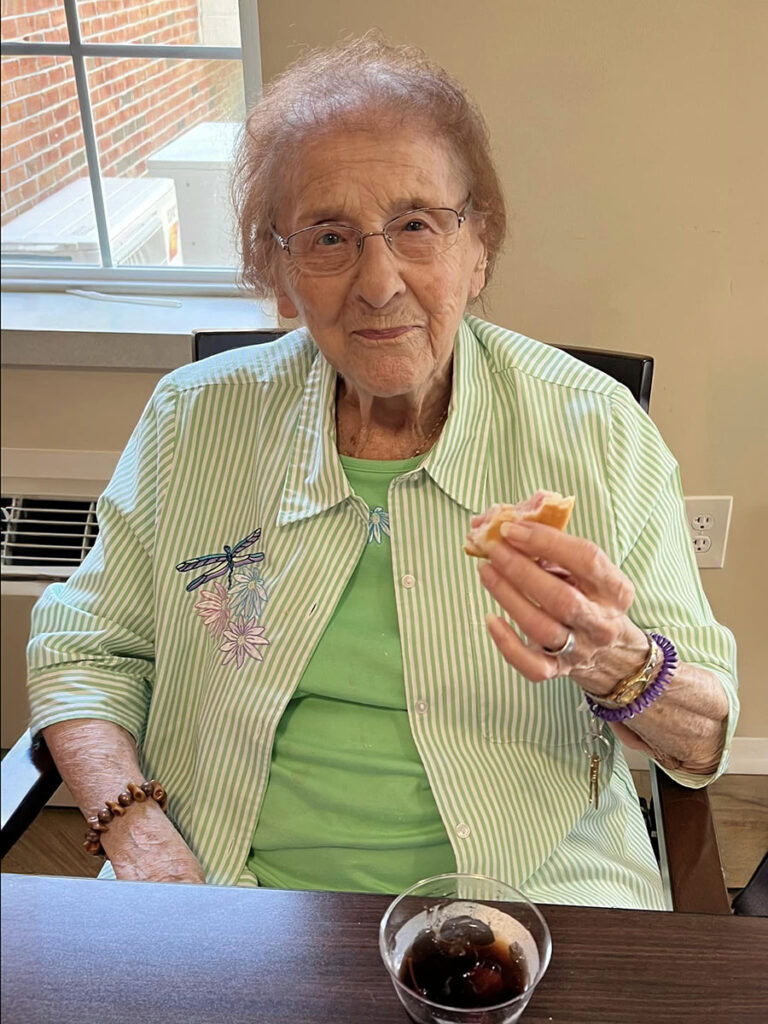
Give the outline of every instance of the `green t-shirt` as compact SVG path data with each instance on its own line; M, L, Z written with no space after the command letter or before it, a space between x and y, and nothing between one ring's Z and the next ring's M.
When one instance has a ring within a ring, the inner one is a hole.
M369 505L369 542L278 726L271 761L270 776L247 866L263 886L298 889L398 892L423 877L456 870L456 860L410 731L407 709L389 538L388 490L391 480L417 467L421 458L381 462L342 457L342 465L352 488Z

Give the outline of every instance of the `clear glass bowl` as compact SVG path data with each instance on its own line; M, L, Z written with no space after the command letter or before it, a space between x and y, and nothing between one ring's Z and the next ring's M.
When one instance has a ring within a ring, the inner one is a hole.
M537 908L517 890L503 882L479 875L447 874L422 880L404 892L393 901L382 918L379 933L380 952L401 1002L409 1015L417 1024L513 1024L518 1021L549 964L551 953L551 936L545 920ZM489 927L495 940L510 949L524 974L524 989L518 996L496 1004L470 1008L444 1005L431 1000L405 983L400 976L404 960L417 936L427 928L439 936L454 934L457 926L444 928L445 922L465 916L481 922L480 928Z

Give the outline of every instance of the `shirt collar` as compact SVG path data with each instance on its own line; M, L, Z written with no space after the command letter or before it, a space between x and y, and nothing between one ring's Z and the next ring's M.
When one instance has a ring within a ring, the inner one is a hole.
M492 374L484 349L465 318L457 333L454 352L453 385L448 417L441 436L416 472L426 472L449 497L473 514L487 508L487 455L493 398ZM318 350L307 378L298 422L289 456L286 478L277 520L279 526L313 516L333 507L354 495L341 465L336 448L335 404L337 372Z
M337 372L318 350L307 378L302 405L289 457L288 467L277 522L280 526L316 515L339 504L352 496L353 492L341 466L336 447L335 403Z
M444 430L422 465L423 469L447 495L471 513L479 513L487 507L488 447L494 396L491 370L484 349L465 318L457 333L454 352L453 386L448 418Z

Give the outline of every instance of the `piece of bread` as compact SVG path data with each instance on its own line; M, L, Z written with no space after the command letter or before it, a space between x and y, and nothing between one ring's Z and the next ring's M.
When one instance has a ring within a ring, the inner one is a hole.
M486 519L478 526L471 529L464 549L468 555L476 557L489 557L489 548L495 542L501 540L501 526L506 522L518 522L522 521L539 522L563 531L568 523L575 500L574 496L564 497L556 492L539 490L531 497L516 504L494 504L488 510Z

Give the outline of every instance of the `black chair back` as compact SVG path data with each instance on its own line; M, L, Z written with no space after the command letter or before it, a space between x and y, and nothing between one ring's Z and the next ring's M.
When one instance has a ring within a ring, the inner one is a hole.
M653 375L654 363L652 356L562 346L558 346L564 351L593 367L607 374L628 388L645 412L649 411L650 398Z
M244 328L227 330L206 329L194 330L192 333L194 361L198 361L232 349L275 341L287 332L282 329L256 329Z
M589 365L604 372L626 386L644 410L648 413L653 373L653 359L649 356L580 348L557 346ZM271 342L288 332L280 329L247 329L225 330L201 329L193 332L194 359L197 361L235 348Z

